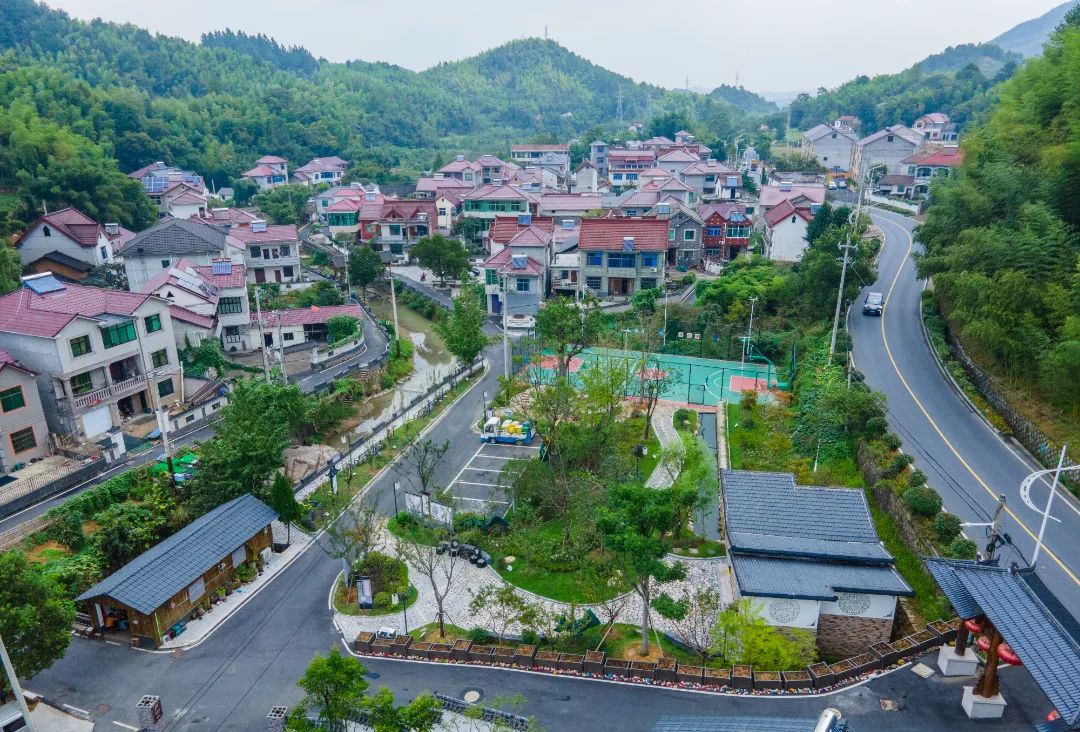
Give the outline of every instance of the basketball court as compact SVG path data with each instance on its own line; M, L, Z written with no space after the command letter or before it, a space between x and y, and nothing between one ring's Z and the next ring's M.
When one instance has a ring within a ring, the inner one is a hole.
M622 365L633 372L627 397L639 392L638 379L668 378L660 399L694 405L715 406L721 402L736 402L744 391L767 391L785 387L778 380L775 368L771 363L750 362L743 364L737 362L661 353L650 355L646 369L641 370L641 352L601 348L589 348L570 361L568 370L571 382L579 386L581 374L598 364L612 362ZM527 365L529 378L535 383L551 383L559 366L556 356L546 352L536 363Z

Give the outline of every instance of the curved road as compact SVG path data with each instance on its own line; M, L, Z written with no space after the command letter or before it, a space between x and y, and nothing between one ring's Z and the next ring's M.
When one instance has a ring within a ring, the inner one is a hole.
M1014 562L1025 567L1032 557L1041 517L1020 500L1019 485L1028 474L1040 468L1020 447L1002 438L957 393L938 367L920 325L920 295L923 283L917 279L911 253L921 248L911 235L915 222L907 217L875 210L871 218L885 233L885 244L879 259L879 280L866 288L852 307L849 320L856 365L872 388L887 395L888 420L903 442L903 449L914 457L916 466L926 473L929 483L941 493L946 509L968 522L990 522L995 511L998 493L1006 497L1003 525L1016 547L1002 547L997 555L1006 566ZM1037 572L1066 607L1080 608L1080 502L1060 490L1052 512L1061 522L1049 521ZM862 316L860 306L865 291L884 292L886 299L884 315L880 318ZM1047 481L1035 484L1031 495L1037 507L1045 505L1050 486ZM968 527L965 533L984 547L986 528Z

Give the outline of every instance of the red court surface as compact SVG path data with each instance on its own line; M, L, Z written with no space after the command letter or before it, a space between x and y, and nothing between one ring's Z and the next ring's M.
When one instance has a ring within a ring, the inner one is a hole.
M546 355L541 357L539 364L540 368L547 370L556 371L558 368L558 359L554 356ZM584 363L583 359L576 357L572 357L568 364L568 371L571 373L576 373Z
M738 392L749 391L755 391L764 392L769 390L769 385L767 380L763 378L754 379L756 378L745 376L735 375L730 378L730 391Z

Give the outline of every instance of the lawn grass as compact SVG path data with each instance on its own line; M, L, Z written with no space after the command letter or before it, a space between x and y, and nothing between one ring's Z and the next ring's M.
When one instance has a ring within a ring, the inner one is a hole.
M344 582L339 579L334 595L334 607L336 611L346 615L366 617L377 617L394 615L403 612L400 604L390 608L374 609L359 609L355 601L350 602L348 598L350 593L349 589L345 587ZM410 584L406 604L406 609L414 604L418 596L417 588Z
M726 546L722 542L705 539L696 535L692 535L683 538L676 542L671 553L691 558L709 558L727 556ZM696 549L696 552L691 552L690 549Z
M729 457L729 461L731 469L743 469L743 456L742 441L734 439L733 425L736 423L740 415L740 405L727 403L725 406L727 418L725 422L726 432L726 440Z
M662 456L662 448L660 442L655 433L650 427L648 439L642 440L646 418L642 416L624 420L625 431L620 442L619 449L631 454L634 447L639 444L644 444L647 450L646 455L639 459L640 473L643 480L647 480L659 463Z

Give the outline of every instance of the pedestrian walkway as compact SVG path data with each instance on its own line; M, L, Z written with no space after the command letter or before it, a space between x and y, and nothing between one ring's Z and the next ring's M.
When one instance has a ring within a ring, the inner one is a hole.
M661 444L661 449L667 452L682 445L682 442L674 426L673 419L676 407L670 404L658 403L654 411L651 422L652 428ZM669 488L678 476L677 471L673 469L672 463L662 456L660 461L645 484L652 488Z

